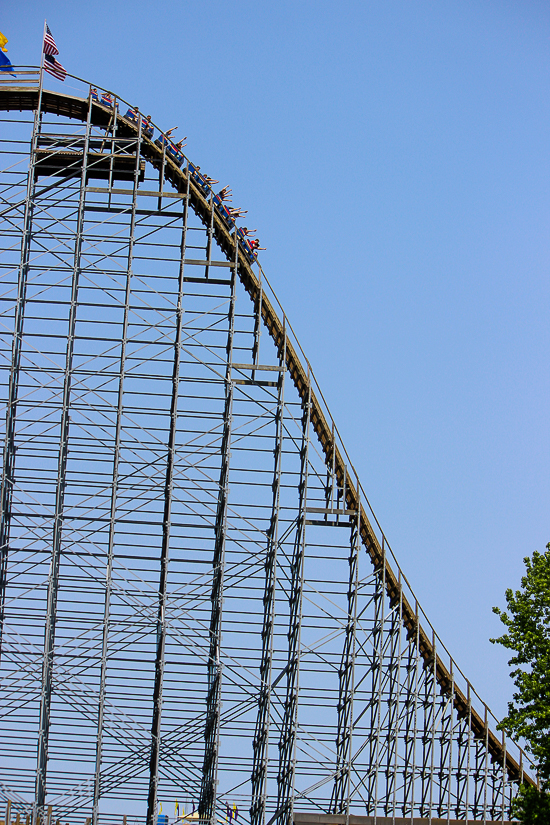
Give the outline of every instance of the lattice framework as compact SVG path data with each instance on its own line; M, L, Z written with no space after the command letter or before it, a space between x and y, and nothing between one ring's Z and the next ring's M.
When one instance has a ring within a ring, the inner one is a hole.
M391 554L296 339L261 270L248 259L233 227L223 223L213 199L188 164L180 171L141 130L90 99L90 89L71 99L35 87L32 74L28 90L0 89L3 128L0 154L2 328L0 381L6 409L2 487L1 737L4 761L0 791L23 816L81 821L145 816L152 825L159 801L196 806L203 821L221 820L233 804L250 825L289 824L297 811L413 817L506 820L514 787L524 774L519 748L490 730L490 714L439 642Z

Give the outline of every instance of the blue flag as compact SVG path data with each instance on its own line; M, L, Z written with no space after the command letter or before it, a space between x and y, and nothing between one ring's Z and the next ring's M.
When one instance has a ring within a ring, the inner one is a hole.
M16 76L12 65L9 59L4 52L0 50L0 71L8 72L15 76Z

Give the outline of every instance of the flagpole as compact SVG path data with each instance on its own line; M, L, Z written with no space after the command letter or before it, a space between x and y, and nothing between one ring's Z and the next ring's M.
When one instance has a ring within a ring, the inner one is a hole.
M43 34L41 48L41 53L40 68L39 79L38 102L38 108L39 114L41 107L42 91L43 87L44 65L44 44L46 31L47 22L45 18L44 23Z
M41 105L43 93L44 65L44 45L47 23L44 19L43 37L42 40L39 79L38 96L36 117L37 119L37 125L41 120ZM34 131L36 134L36 125Z

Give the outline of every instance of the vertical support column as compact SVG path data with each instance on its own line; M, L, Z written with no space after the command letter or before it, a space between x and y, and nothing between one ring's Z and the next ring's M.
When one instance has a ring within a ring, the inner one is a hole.
M424 689L423 704L424 708L423 721L423 730L421 738L422 744L421 794L420 811L420 817L431 817L433 770L433 754L435 739L437 689L436 668L437 656L435 642L435 634L432 634L432 658L426 663L424 675Z
M283 340L279 355L280 374L279 372L274 455L273 493L270 523L267 532L267 544L265 564L265 581L263 601L264 609L262 632L262 647L260 665L260 684L258 698L258 712L253 743L253 762L251 776L251 796L250 819L251 825L262 825L265 821L266 789L271 701L271 684L275 606L276 571L277 559L282 447L283 441L284 385L286 355L286 330L283 326Z
M495 821L501 817L503 809L502 801L504 793L504 765L501 765L500 760L496 759L491 759L490 774L490 780L491 798L487 818L491 821Z
M439 739L440 743L439 750L439 797L437 809L439 818L445 816L450 817L451 803L451 786L453 778L452 769L454 725L453 721L454 715L454 679L453 662L451 658L449 671L451 679L450 692L446 700L442 696L441 728Z
M457 752L456 767L454 778L456 787L454 811L454 818L458 819L464 817L468 820L468 785L469 763L469 743L468 712L465 716L461 716L457 722L458 735L457 736ZM467 693L469 694L469 685Z
M211 261L212 247L212 243L214 231L214 214L215 210L214 207L213 194L211 194L209 201L210 215L210 219L207 231L206 257L207 263L205 267L205 278L208 279L209 275L209 262ZM236 257L238 261L238 244L237 237L235 234L236 252ZM189 169L188 171L188 180L189 178Z
M104 730L109 625L116 521L116 510L122 422L124 385L131 285L133 270L133 259L137 203L137 193L140 169L140 143L141 117L138 129L138 140L136 146L136 161L134 169L134 181L132 207L131 211L124 308L117 402L111 493L107 563L106 572L100 679L96 741L96 752L92 809L92 825L97 825L99 804L101 793L101 768ZM116 109L113 109L113 140L110 151L114 153L114 136L116 132ZM109 185L109 203L111 196L111 179Z
M410 635L408 639L408 653L406 695L406 710L404 738L404 755L403 798L402 813L403 817L414 817L415 795L418 712L420 655L420 642L419 635L420 629L418 611L418 603L415 599L415 615L414 638Z
M252 362L255 366L258 364L262 322L262 313L263 287L261 279L261 272L260 270L259 279L259 286L255 309L254 337L254 341L252 349ZM251 376L252 380L255 380L255 372L253 369ZM286 331L285 333L285 347L286 345ZM285 323L285 319L283 317L283 323ZM283 362L283 368L285 365Z
M395 761L397 757L397 749L399 729L399 699L400 689L399 685L400 671L400 617L396 610L396 604L392 604L390 614L385 620L388 627L385 649L386 663L384 669L384 683L386 695L385 702L387 706L384 735L386 752L386 766L384 772L386 778L384 810L385 816L389 816L395 805Z
M184 221L180 251L177 300L175 314L175 330L171 400L164 493L164 504L158 602L156 655L155 662L155 678L153 694L153 710L151 730L151 745L149 769L150 776L149 783L147 817L147 825L154 825L156 816L160 749L161 739L162 702L167 625L166 605L172 509L174 469L176 447L182 332L183 318L184 274L189 195L189 176L187 176L187 195L184 207Z
M327 478L325 488L325 505L328 510L334 508L334 492L335 482L337 483L335 468L336 449L335 442L335 431L334 422L332 422L331 433L331 447L330 464L327 460ZM325 520L328 520L328 515L325 513Z
M106 134L107 136L111 130L112 139L107 138L110 144L109 174L108 181L108 187L109 191L108 196L108 206L111 207L113 183L114 177L114 169L116 150L116 135L118 123L117 108L117 99L113 95L113 100L109 126L107 127ZM91 94L91 88L90 91L90 105L93 105ZM140 118L139 131L141 131L141 120Z
M276 818L281 825L292 825L295 768L296 756L296 730L298 705L301 631L305 544L305 516L308 488L309 434L311 411L311 386L308 373L308 384L307 399L304 405L302 424L303 428L302 435L298 514L293 554L290 567L291 577L289 601L289 616L287 678L285 704L279 742L279 766L277 779L278 791L276 814L271 821Z
M50 723L50 714L58 586L61 551L70 417L69 412L71 390L80 269L80 261L83 231L88 152L91 128L91 106L89 106L86 127L76 231L69 316L60 431L60 441L56 489L51 559L48 586L41 692L35 792L34 817L35 822L42 819L46 793L46 780Z
M382 542L382 559L381 566L375 572L374 614L373 621L373 651L371 663L372 684L371 697L371 732L367 808L367 813L376 817L378 811L380 752L381 733L383 656L384 638L384 609L385 587L385 541L383 535Z
M159 212L162 210L162 197L164 190L164 184L166 164L166 141L162 140L162 160L159 169L159 196L157 204L157 208ZM187 197L189 194L189 179L188 168L187 171ZM188 198L185 205L185 209L187 209L188 203Z
M470 814L470 783L471 761L471 738L472 734L471 725L471 718L472 714L471 707L471 691L470 684L468 681L467 686L467 702L468 706L467 727L467 741L466 745L467 749L466 764L465 792L464 809L464 819L468 822ZM457 817L459 816L459 812L457 810Z
M360 518L359 483L357 478L356 482L357 498L357 510L351 525L348 587L347 600L347 620L339 676L339 692L337 726L335 778L330 806L331 812L335 814L345 813L349 817L351 760L352 755L353 707L355 684L356 638L357 618L358 578L360 540Z
M499 761L495 760L491 760L490 776L491 794L491 801L488 814L488 820L495 821L501 818L502 810L502 796L504 789L504 775L502 767Z
M14 333L6 415L6 427L3 454L3 465L0 498L1 509L0 518L0 662L2 655L2 644L10 534L11 511L15 466L15 440L16 418L22 348L31 237L34 206L35 178L35 153L41 120L42 72L41 74L38 103L34 118L24 211L22 240L18 279L18 287L14 321Z
M437 707L437 694L438 690L437 675L437 657L435 631L432 630L433 671L431 713L431 724L429 729L430 747L429 773L428 786L428 816L431 818L433 814L434 773L437 723L438 718Z
M489 757L488 742L489 738L488 715L488 710L486 704L484 707L484 767L483 794L483 820L487 820L487 811L488 803L487 799L489 764Z
M225 547L227 528L227 511L229 488L229 475L233 398L234 387L231 374L232 370L237 268L238 264L238 238L235 230L235 261L232 269L230 302L228 316L228 338L226 348L227 355L225 385L224 426L221 448L221 466L215 528L211 600L212 604L209 634L210 640L207 670L207 702L205 729L205 747L199 805L199 817L214 822L217 791L217 776L218 764L222 669L221 662L221 638L225 560Z
M506 736L505 731L502 731L502 750L503 754L502 775L502 791L501 810L500 814L503 821L507 812L506 808L507 790L508 783L507 780L507 753Z
M401 726L401 677L402 645L402 617L403 613L401 575L402 570L398 569L398 598L397 615L394 608L394 626L393 631L397 636L397 648L396 687L393 720L390 712L390 726L388 732L392 739L392 746L393 766L388 761L388 774L391 770L392 802L388 812L395 818L397 805L398 770L399 737L402 733Z
M473 774L474 778L473 801L472 810L473 818L478 819L483 812L483 796L486 785L484 774L484 767L486 754L484 746L484 740L475 738L475 766Z

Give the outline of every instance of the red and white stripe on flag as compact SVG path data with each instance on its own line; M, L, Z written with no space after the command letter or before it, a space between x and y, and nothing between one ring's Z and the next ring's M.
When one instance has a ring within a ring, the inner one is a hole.
M46 23L46 28L44 36L43 52L47 55L58 55L59 53L55 41L51 32L49 28Z
M44 62L44 70L48 72L59 80L64 81L67 74L67 70L52 56L46 54Z

